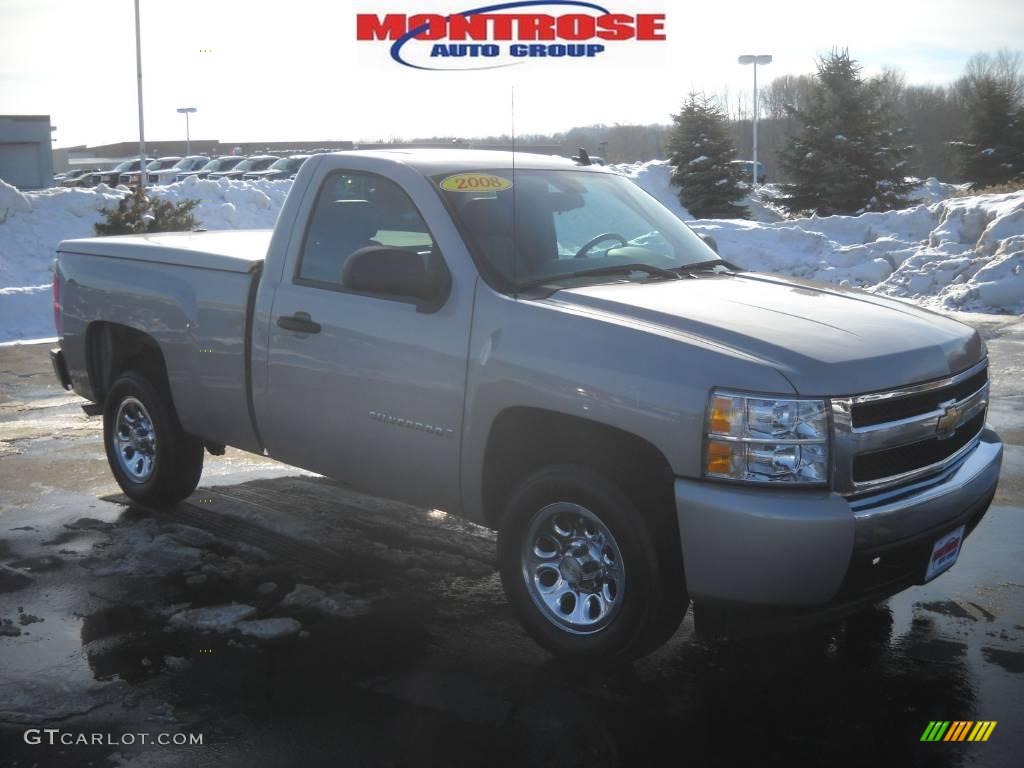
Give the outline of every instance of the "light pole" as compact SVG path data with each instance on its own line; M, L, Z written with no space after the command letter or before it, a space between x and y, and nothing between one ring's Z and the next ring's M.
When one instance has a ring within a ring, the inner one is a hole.
M139 180L140 187L144 189L146 181L145 141L144 136L143 102L140 23L139 8L139 0L135 0L134 4L135 16L135 24L137 71L137 88L139 131L139 153L140 157Z
M190 114L197 112L197 109L193 107L184 107L176 109L177 112L185 115L186 123L186 156L190 156L190 140L189 117Z
M772 55L743 55L739 56L738 61L741 65L753 64L754 82L753 132L753 151L752 182L753 188L756 188L758 183L758 98L757 75L757 66L769 64L772 62Z

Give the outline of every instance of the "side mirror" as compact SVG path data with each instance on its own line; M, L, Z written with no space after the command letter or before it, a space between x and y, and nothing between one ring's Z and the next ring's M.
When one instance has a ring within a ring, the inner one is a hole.
M442 257L435 252L425 255L407 250L382 246L369 246L356 251L349 256L342 270L342 285L352 291L417 300L417 310L423 312L433 312L443 306L450 292L451 277Z
M719 253L717 242L711 235L706 234L698 233L698 237L707 245L717 254Z

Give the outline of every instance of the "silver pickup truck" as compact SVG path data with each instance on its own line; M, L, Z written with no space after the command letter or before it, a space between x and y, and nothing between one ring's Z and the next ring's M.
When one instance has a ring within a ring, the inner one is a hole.
M52 362L61 381L103 410L105 447L114 476L129 497L150 504L182 500L198 486L205 452L219 453L228 445L328 475L365 492L454 513L498 530L498 565L507 596L530 635L554 654L609 659L630 659L656 648L672 634L693 600L697 623L804 621L856 610L935 576L953 564L965 537L985 515L998 482L1003 444L985 425L989 391L986 347L974 330L948 318L867 293L740 271L632 182L604 168L526 154L420 150L350 152L314 156L303 165L273 231L200 232L63 241L55 267L54 308L60 343Z

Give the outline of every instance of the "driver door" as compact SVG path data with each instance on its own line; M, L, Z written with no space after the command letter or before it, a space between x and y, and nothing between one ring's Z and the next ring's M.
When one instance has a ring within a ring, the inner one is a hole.
M408 296L363 294L343 284L342 269L349 254L373 244L408 249L424 256L440 253L436 242L417 206L397 182L378 174L361 171L333 170L322 177L301 242L292 250L273 300L268 346L267 393L258 416L267 450L272 457L334 477L369 493L452 510L458 507L458 467L472 294L455 282L445 305L425 313Z

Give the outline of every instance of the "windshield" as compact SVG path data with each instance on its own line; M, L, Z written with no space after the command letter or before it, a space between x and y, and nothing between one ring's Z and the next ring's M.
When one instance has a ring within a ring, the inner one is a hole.
M240 163L243 158L235 156L215 158L201 168L205 171L223 171L231 169Z
M206 158L196 157L187 157L178 161L172 168L176 170L192 170L202 167L206 162Z
M234 170L239 171L254 171L265 170L274 162L279 159L275 157L255 157L248 158L237 165Z
M305 157L294 157L290 158L282 158L273 163L270 167L270 169L275 170L290 171L298 169L305 160Z
M566 170L524 170L513 173L509 170L489 170L434 177L439 191L471 240L477 254L510 285L517 286L574 279L574 273L598 269L629 275L630 264L667 271L718 260L714 252L678 218L627 179L616 174ZM513 195L516 201L513 226Z

